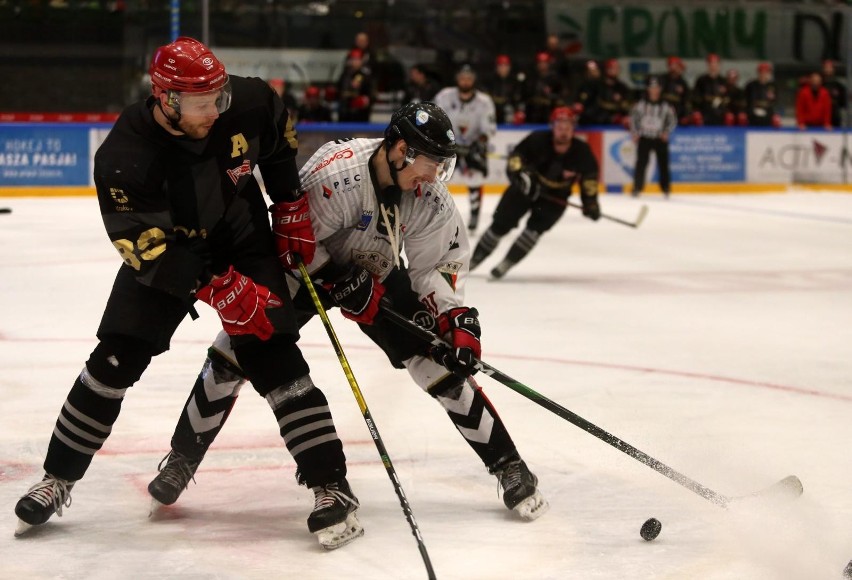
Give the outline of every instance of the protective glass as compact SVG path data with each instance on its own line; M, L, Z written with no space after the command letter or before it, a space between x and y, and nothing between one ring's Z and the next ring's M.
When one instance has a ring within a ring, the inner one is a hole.
M169 97L169 105L183 115L188 116L212 116L224 113L230 107L232 94L230 82L228 82L220 89L201 93L197 92L179 92L171 91Z
M422 152L408 146L405 156L405 162L407 166L418 160L418 169L428 172L433 171L438 181L447 182L452 176L456 162L456 156L445 157L441 157Z

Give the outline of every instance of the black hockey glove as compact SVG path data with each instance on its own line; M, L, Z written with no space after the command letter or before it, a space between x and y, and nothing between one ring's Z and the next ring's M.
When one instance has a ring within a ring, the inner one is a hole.
M480 342L481 330L478 318L478 312L475 308L457 307L449 310L438 317L437 321L440 335L446 338L451 342L451 346L434 347L431 352L432 358L458 376L466 377L476 373L478 369L475 367L476 361L481 355L481 346Z
M347 277L326 287L333 302L341 308L341 313L347 318L363 324L372 325L379 311L380 301L385 292L385 287L375 276L360 266L356 266Z
M529 171L525 170L521 170L514 173L510 176L511 183L533 202L535 202L540 196L540 192L539 183L536 177Z
M487 149L487 143L480 141L476 141L469 146L465 158L467 167L473 170L481 172L486 178L488 174Z
M594 221L596 221L602 216L596 194L592 196L586 195L581 195L582 207L582 214L586 217Z

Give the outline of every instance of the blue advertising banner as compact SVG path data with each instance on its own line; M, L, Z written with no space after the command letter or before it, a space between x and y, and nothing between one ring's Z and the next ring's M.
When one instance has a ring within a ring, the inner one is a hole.
M78 124L17 123L0 125L0 186L84 186L90 183L89 137L91 128L91 124Z
M688 131L673 131L670 145L670 166L673 182L721 182L744 181L746 176L745 157L745 130L733 128L710 128L700 129L694 128Z

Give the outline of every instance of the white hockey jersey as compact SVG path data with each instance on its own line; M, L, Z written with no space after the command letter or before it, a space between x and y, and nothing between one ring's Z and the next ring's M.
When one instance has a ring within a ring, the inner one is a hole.
M382 140L361 138L330 142L320 147L300 170L301 185L309 197L310 211L318 246L310 271L315 271L330 259L339 265L358 264L383 280L394 267L394 257L390 240L382 226L379 205L369 167L370 156L381 146ZM468 271L470 247L463 221L445 185L440 182L418 186L414 191L402 192L398 218L401 233L400 248L406 259L413 290L418 293L422 302L436 314L464 304L464 281Z
M456 136L456 141L459 145L468 146L484 136L490 139L494 137L497 131L495 106L490 96L482 91L476 91L472 99L465 102L460 99L458 87L445 87L435 97L433 101L445 111L452 123Z

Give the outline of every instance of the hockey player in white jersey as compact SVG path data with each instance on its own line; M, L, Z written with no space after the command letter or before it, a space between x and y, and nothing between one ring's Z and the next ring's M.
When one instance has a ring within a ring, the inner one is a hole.
M306 191L318 247L308 269L326 306L339 306L344 316L358 322L362 331L384 350L394 368L407 369L414 382L440 403L455 426L502 487L504 504L528 521L546 512L548 504L537 488L537 479L521 458L503 422L480 388L469 379L481 350L478 311L464 305L464 286L471 251L461 216L445 186L454 168L456 143L449 119L435 103L410 103L394 113L383 138L342 140L324 144L301 169L302 186ZM176 428L169 457L173 458L147 487L153 498L164 504L174 503L193 477L200 461L224 422L236 396L236 388L225 397L211 396L217 381L238 380L241 374L220 334L210 351ZM381 315L380 300L387 297L396 311L444 336L452 348L434 349ZM290 288L302 325L317 313L307 291L294 274ZM204 421L191 421L192 417L205 417ZM407 263L400 257L404 248Z
M463 65L456 74L456 86L443 88L435 97L435 103L445 111L450 119L456 134L458 164L452 182L466 185L469 190L470 216L467 228L473 233L477 229L482 197L482 189L488 174L487 154L489 141L496 133L496 112L492 98L486 93L475 89L476 73L469 65Z

